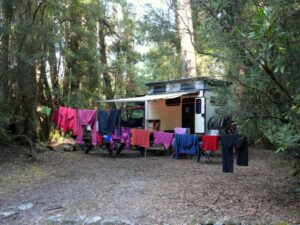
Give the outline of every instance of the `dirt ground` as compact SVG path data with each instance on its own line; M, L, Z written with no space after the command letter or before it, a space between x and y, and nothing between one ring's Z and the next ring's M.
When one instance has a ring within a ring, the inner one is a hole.
M111 158L106 151L100 149L86 154L82 151L67 152L60 149L43 151L31 157L25 150L19 147L9 148L0 146L0 224L52 224L47 219L51 218L59 222L53 224L88 224L99 224L85 221L89 218L93 218L97 221L110 220L129 221L121 224L177 224L197 224L204 220L223 221L230 221L248 224L274 224L280 221L284 221L293 224L300 224L300 197L293 190L296 181L289 177L287 173L289 162L281 158L272 151L264 150L250 149L250 159L248 167L234 167L234 173L230 174L222 173L221 160L216 158L210 163L199 163L195 160L182 159L176 160L164 155L151 154L146 158L141 157L139 152L134 151L126 152L115 158Z

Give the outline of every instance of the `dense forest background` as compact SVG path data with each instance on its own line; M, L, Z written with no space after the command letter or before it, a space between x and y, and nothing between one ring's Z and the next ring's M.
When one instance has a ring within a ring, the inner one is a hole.
M97 106L95 100L137 95L145 93L144 83L148 81L170 80L182 77L182 49L180 26L181 17L178 13L178 6L183 2L191 7L191 23L186 24L195 51L197 76L206 76L233 82L231 86L219 90L219 116L231 115L237 123L241 132L245 133L254 144L262 144L290 154L299 155L300 139L300 81L299 77L300 65L300 0L194 0L160 1L164 7L158 8L145 4L142 14L132 1L117 0L1 0L0 13L0 143L10 143L20 137L33 141L47 140L50 126L49 120L38 113L38 107L44 105L54 109L59 103L70 107L89 108Z

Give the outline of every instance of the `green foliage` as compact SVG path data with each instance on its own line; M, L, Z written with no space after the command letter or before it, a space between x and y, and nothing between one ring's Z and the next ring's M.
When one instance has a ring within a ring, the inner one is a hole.
M278 148L277 152L282 152L286 151L290 149L299 149L300 147L300 133L298 129L292 124L291 123L285 124L273 124L275 123L270 124L267 122L262 122L261 129L265 129L264 135L273 143L275 143Z
M176 56L176 52L166 43L160 43L158 46L157 44L151 48L149 52L145 55L145 66L146 68L145 75L150 76L152 81L167 80L178 79L179 74L178 71L180 67L180 61L178 56Z
M6 131L14 118L29 118L35 122L26 130L33 129L37 123L33 112L37 104L53 105L52 101L57 100L67 106L87 108L96 106L95 100L100 98L132 96L145 93L144 82L175 79L180 77L180 48L174 12L170 9L167 13L148 6L146 15L141 21L137 21L133 6L127 4L127 0L109 1L87 0L66 1L52 0L38 7L39 1L10 1L6 0L0 3L4 19L0 21L1 49L1 75L6 64L8 68L5 78L0 80L0 88L9 86L5 101L10 100L11 111L1 110L1 130ZM223 88L219 93L219 100L223 107L218 110L221 115L231 115L239 124L240 129L249 136L251 140L258 142L269 140L281 151L292 149L299 149L300 109L300 81L298 77L300 69L300 6L299 2L290 0L286 1L265 0L257 2L253 1L192 0L195 44L198 54L198 73L232 81L230 88ZM104 41L105 48L102 53L100 39ZM8 45L3 43L8 40Z
M224 79L232 81L231 87L220 90L218 100L221 106L218 113L222 115L231 115L238 124L239 130L248 136L251 143L268 145L266 147L274 146L278 153L288 155L295 162L290 172L291 175L298 176L300 169L300 91L299 75L300 67L300 60L299 56L300 48L300 3L293 1L282 1L267 0L259 2L239 1L201 1L196 9L199 21L196 29L198 48L203 50L208 49L215 54L219 55L224 67Z
M168 80L177 79L180 77L180 73L179 73L181 65L180 64L180 43L175 26L175 15L173 15L173 18L163 12L154 9L150 6L148 6L146 15L144 16L143 21L139 21L138 32L138 43L142 45L147 46L147 51L143 57L142 72L144 77L146 77L150 81Z
M202 18L198 17L200 21L197 30L202 39L206 40L205 45L200 43L200 46L211 46L216 54L225 56L225 60L221 59L225 69L225 78L233 82L233 84L228 90L224 90L221 94L222 98L228 99L224 104L227 112L230 112L240 124L242 129L256 139L260 136L271 137L265 130L278 130L277 127L284 126L287 132L293 136L293 131L300 129L298 124L299 118L295 114L296 109L295 96L299 91L299 83L297 76L299 69L299 57L295 57L295 52L299 52L299 14L297 14L298 9L293 1L276 1L268 0L256 4L248 1L203 1L197 9ZM204 37L212 37L210 41ZM296 128L288 131L288 127ZM206 22L201 23L201 19ZM205 28L207 32L203 34ZM226 113L224 109L222 113Z

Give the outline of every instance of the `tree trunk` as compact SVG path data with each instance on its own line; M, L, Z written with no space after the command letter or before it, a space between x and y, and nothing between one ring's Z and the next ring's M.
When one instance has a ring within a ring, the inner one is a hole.
M176 13L177 27L179 35L180 40L181 52L181 64L182 62L181 71L181 77L183 78L192 77L197 77L195 51L193 33L194 33L193 28L191 8L191 5L190 0L177 0Z
M3 0L1 5L3 12L3 28L4 32L2 34L1 43L0 41L1 46L0 63L0 97L4 97L1 100L4 102L1 104L8 104L9 88L8 81L9 83L9 64L10 40L10 34L11 24L13 16L13 8L11 0Z
M78 9L78 1L71 1L69 6L70 10L70 22L69 27L65 27L66 29L66 38L67 40L69 53L66 58L66 66L65 81L66 79L64 90L67 90L68 101L67 105L71 106L70 105L72 101L72 96L78 93L81 76L82 76L80 68L80 63L77 56L79 51L79 43L81 38L79 30L81 27L81 15Z
M98 32L100 51L100 60L102 64L103 68L104 66L103 77L105 86L104 93L107 99L112 99L114 96L112 89L111 78L110 74L108 70L107 57L106 52L105 33L105 28L101 21L99 23L99 32Z
M49 50L49 56L48 58L50 70L50 74L52 90L53 99L56 101L58 100L59 96L59 88L58 71L58 64L56 54L55 47L53 43L50 43Z
M40 51L42 55L41 57L40 64L40 80L42 84L43 89L41 90L44 91L40 94L43 94L45 98L46 102L44 104L51 106L52 99L51 90L48 81L47 77L46 64L46 60L47 44L46 42L47 38L47 34L45 31L44 34L42 36L41 46ZM44 19L45 15L45 11L43 9L42 14L41 23L41 28L45 30L45 23Z
M17 79L19 94L18 98L19 108L18 115L22 119L22 123L19 124L19 129L18 129L20 133L28 136L32 140L36 139L37 119L35 110L36 100L36 89L37 85L36 78L35 64L32 58L35 52L35 41L33 40L33 36L28 25L32 19L32 1L28 0L23 0L18 3L16 8L18 13L16 21L16 41L18 49L16 58L17 62Z

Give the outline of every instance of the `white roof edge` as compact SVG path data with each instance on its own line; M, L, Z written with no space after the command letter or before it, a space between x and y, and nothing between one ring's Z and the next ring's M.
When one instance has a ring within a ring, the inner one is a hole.
M163 99L170 99L179 97L185 95L189 94L193 94L197 92L197 91L192 90L194 91L184 92L169 93L159 94L145 95L145 96L129 98L114 99L106 100L100 100L96 102L98 102L102 103L119 102L142 102L154 100Z

